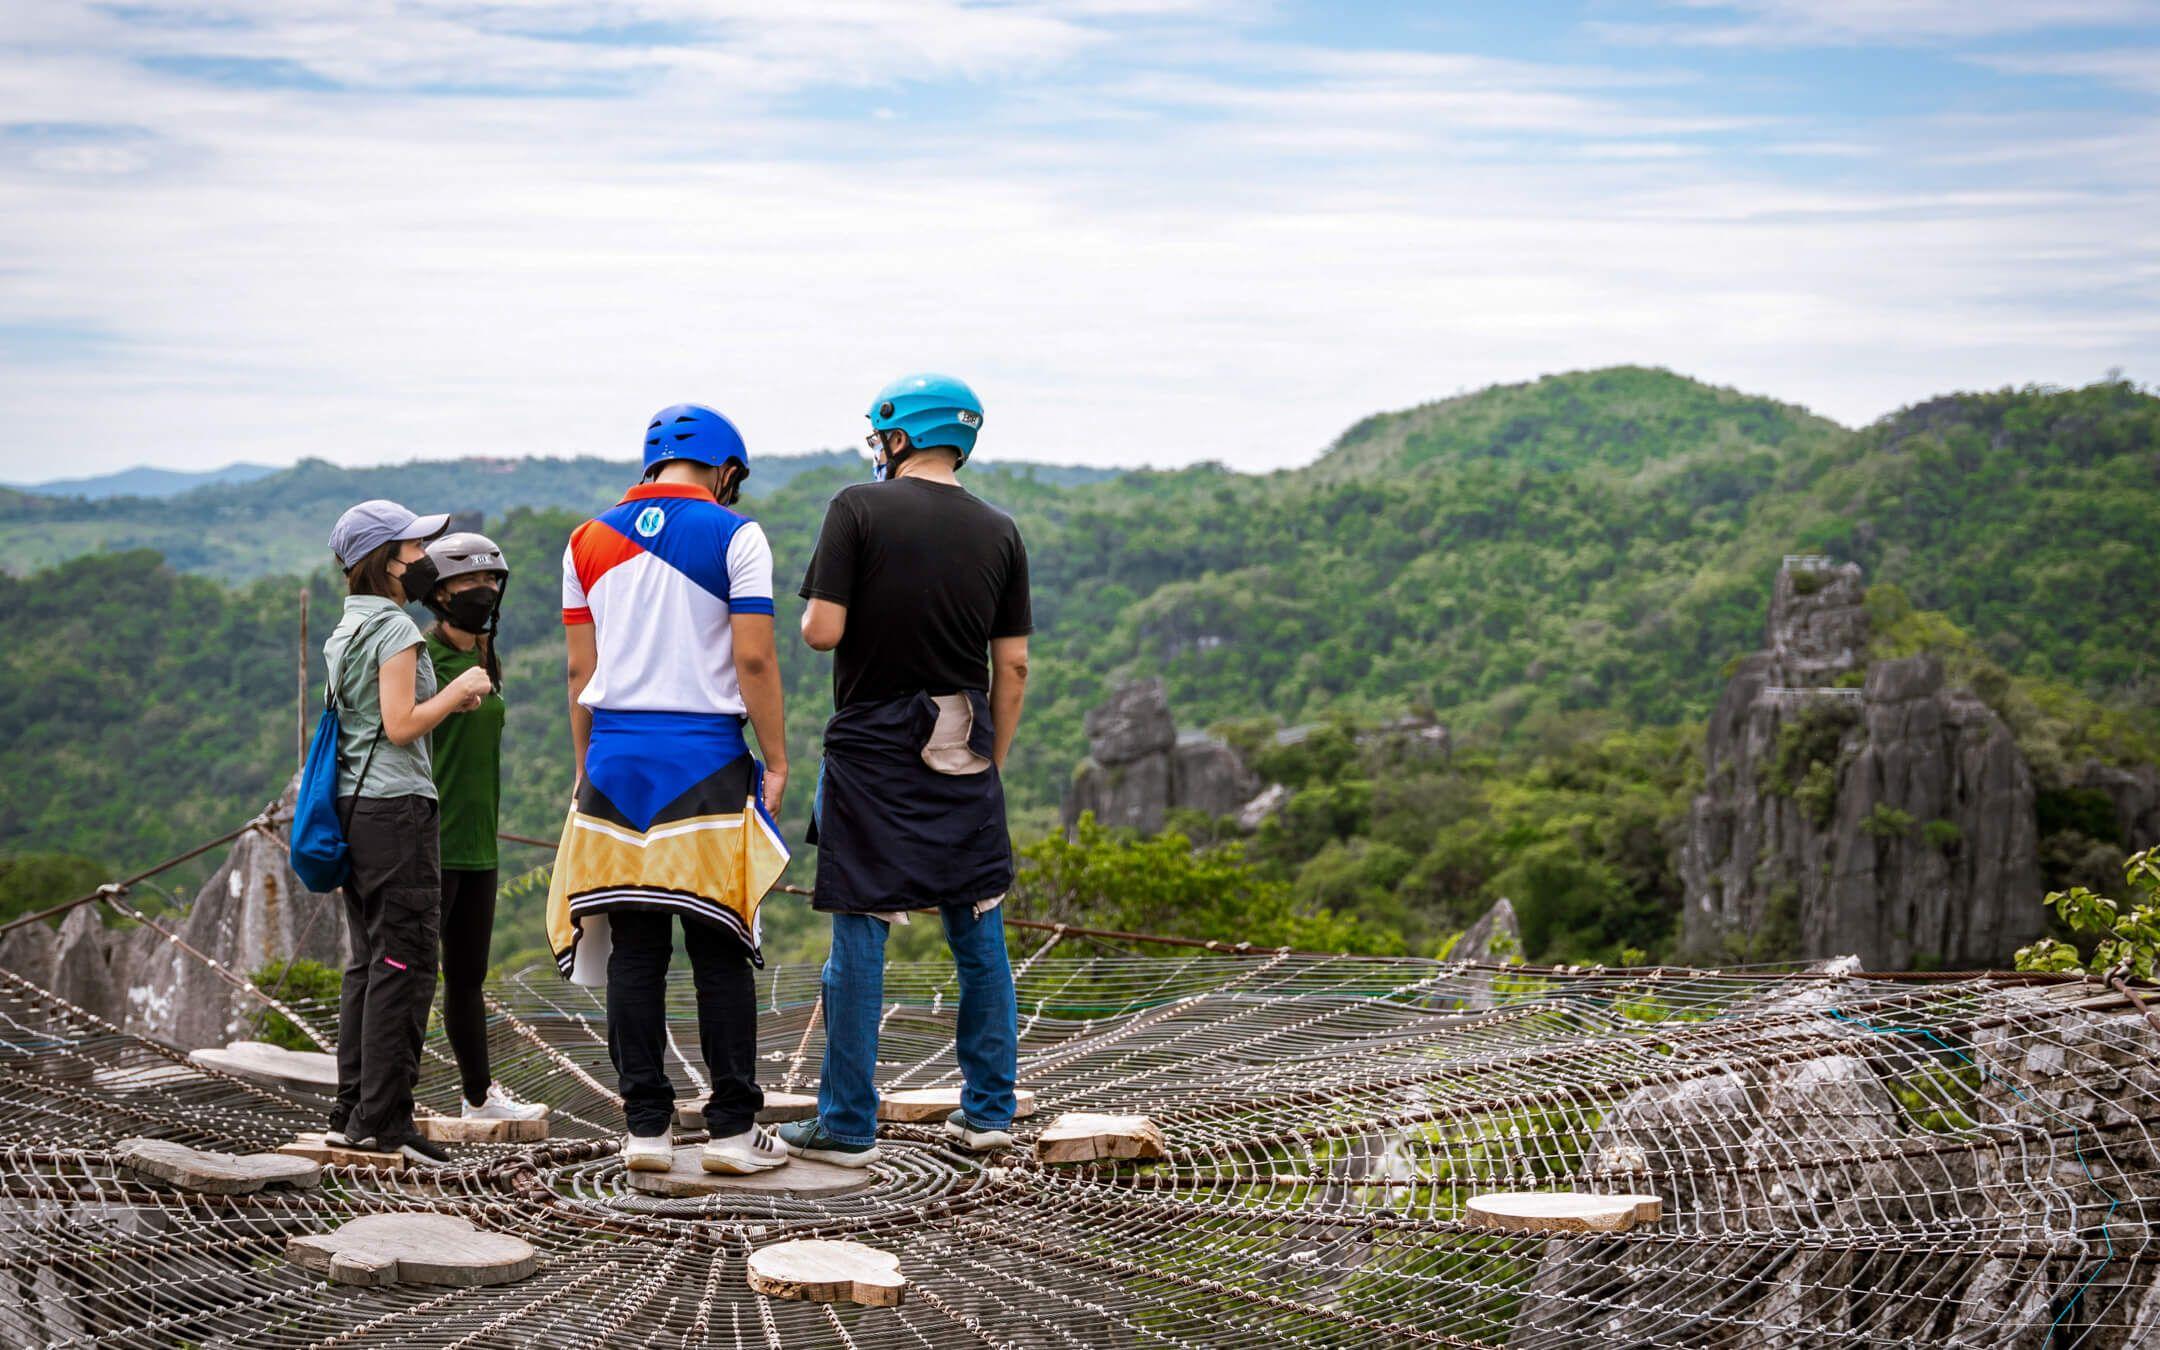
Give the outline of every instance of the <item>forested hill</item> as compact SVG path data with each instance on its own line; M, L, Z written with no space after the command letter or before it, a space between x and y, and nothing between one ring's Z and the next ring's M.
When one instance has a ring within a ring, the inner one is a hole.
M0 570L19 573L85 553L152 548L176 567L233 581L312 570L323 562L329 523L353 502L381 496L405 502L417 510L473 511L491 518L518 506L594 509L615 499L636 470L622 459L529 457L422 461L367 468L345 468L315 459L247 481L214 483L170 496L64 496L0 493ZM854 455L828 453L764 458L756 465L762 482L777 487L799 472L850 462Z
M0 570L18 574L90 552L154 548L176 568L234 581L312 570L324 560L328 526L346 506L371 497L388 497L420 510L466 512L492 519L519 506L587 512L613 502L637 474L634 460L589 457L480 457L352 468L306 459L291 468L160 495L119 495L106 489L143 478L144 470L93 481L95 494L72 496L0 490ZM827 451L805 454L756 456L752 483L757 493L771 495L801 473L857 466L861 457L851 452ZM1116 471L1039 464L1026 471L1046 483L1083 483L1115 477Z
M1258 477L1208 466L1077 483L997 470L993 443L968 473L976 491L1016 512L1031 546L1038 631L1028 722L1009 775L1024 824L1041 829L1083 748L1080 717L1121 677L1159 672L1188 724L1438 711L1470 748L1561 746L1599 728L1681 725L1704 714L1730 657L1759 645L1769 584L1783 553L1832 552L1960 624L2001 667L2123 708L2149 724L2160 683L2160 617L2151 564L2160 554L2160 401L2125 384L1945 397L1852 433L1795 408L1651 370L1619 367L1506 387L1361 422L1312 467ZM233 590L134 552L81 558L0 586L0 849L67 849L118 866L188 844L256 808L292 768L294 583L266 580ZM507 806L518 829L551 833L568 782L554 574L573 511L519 509L492 523L516 567L506 622L512 701ZM776 550L782 631L826 498L862 470L847 456L840 466L753 478L751 503ZM471 502L488 464L412 465L398 481L299 496L328 466L293 470L290 520L304 520L311 557L337 508L377 490L414 503ZM798 780L806 790L828 694L824 659L784 647ZM316 644L334 604L327 575L317 574ZM570 473L567 461L526 461L507 474ZM256 528L242 513L196 542Z

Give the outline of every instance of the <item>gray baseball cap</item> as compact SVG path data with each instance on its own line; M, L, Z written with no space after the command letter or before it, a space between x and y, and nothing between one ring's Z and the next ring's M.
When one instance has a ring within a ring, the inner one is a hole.
M390 541L427 539L442 531L448 522L447 514L419 516L397 503L383 498L358 503L342 514L331 531L329 545L342 568L348 571L375 549Z

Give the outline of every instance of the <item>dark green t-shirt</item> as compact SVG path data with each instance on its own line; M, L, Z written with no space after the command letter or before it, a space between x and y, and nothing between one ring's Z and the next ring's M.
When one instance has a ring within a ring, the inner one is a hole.
M489 693L475 711L448 716L430 735L432 766L440 807L441 867L456 870L488 870L498 866L497 838L500 792L500 751L507 704L499 693ZM478 651L460 651L431 629L427 635L427 648L439 686L444 687L464 671L480 663Z

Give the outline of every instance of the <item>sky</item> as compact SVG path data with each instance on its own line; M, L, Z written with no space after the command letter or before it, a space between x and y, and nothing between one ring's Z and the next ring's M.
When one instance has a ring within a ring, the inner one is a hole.
M900 373L936 369L966 378L985 400L984 458L1266 469L1308 461L1361 416L1566 369L1642 363L1802 404L1853 426L1949 390L2160 378L2160 0L1593 0L1589 3L1219 4L1204 0L801 0L183 0L96 4L25 0L0 6L0 481L317 456L349 465L460 455L635 454L652 409L705 401L737 420L755 455L859 444L870 395Z

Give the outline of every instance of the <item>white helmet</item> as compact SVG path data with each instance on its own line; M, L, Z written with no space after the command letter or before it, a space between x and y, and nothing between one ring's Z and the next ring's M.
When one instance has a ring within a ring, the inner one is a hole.
M495 572L501 581L507 582L509 569L498 546L490 538L476 532L459 532L445 535L428 543L426 549L427 555L435 564L439 583L457 576L477 572Z

